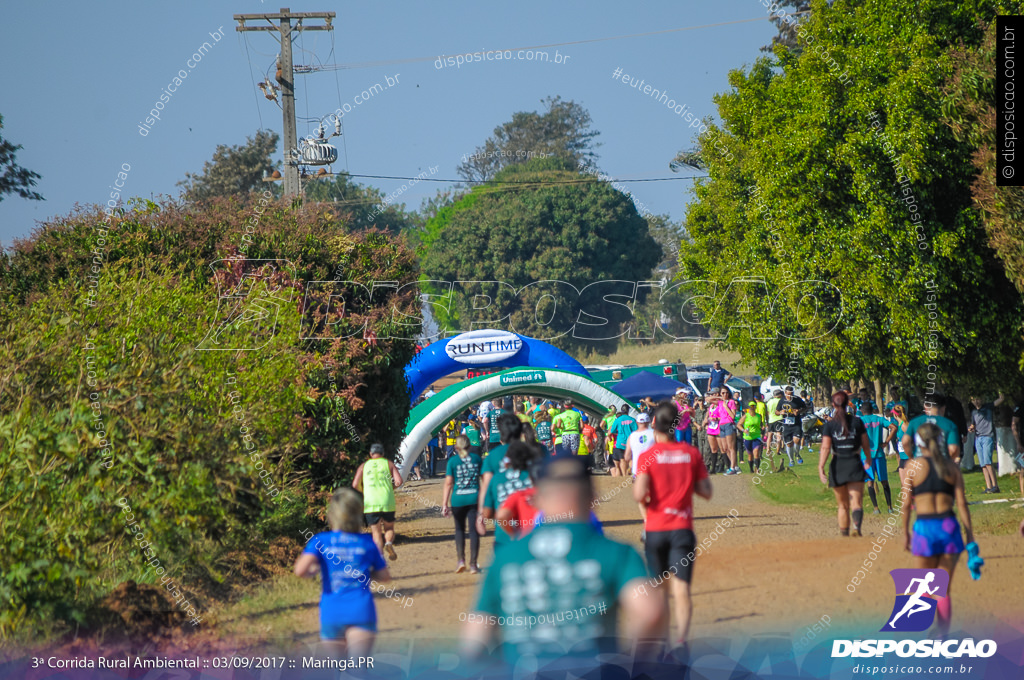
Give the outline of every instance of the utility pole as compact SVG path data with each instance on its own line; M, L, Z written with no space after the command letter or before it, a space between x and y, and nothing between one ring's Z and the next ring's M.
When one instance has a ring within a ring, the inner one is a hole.
M232 17L240 23L235 30L239 32L256 31L279 32L280 55L277 79L281 87L283 116L284 166L284 195L289 197L298 196L300 192L297 139L294 96L294 74L292 56L292 31L315 30L333 30L332 21L336 15L332 12L300 12L292 13L289 8L282 8L279 13L236 14ZM308 19L321 19L325 21L324 25L307 26L302 22ZM246 21L266 21L268 25L247 26ZM297 20L296 26L292 25L292 19Z

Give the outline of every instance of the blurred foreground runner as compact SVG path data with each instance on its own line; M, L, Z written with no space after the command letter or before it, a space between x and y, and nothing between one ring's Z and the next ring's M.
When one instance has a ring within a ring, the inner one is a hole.
M665 604L659 599L640 594L647 577L643 562L636 550L600 535L590 523L590 509L594 498L593 487L584 462L578 456L546 457L539 472L535 504L547 519L522 540L510 543L497 553L493 566L488 570L475 611L467 615L463 638L463 655L469 658L480 658L492 642L501 642L504 662L527 674L559 667L579 673L599 667L598 654L616 652L618 616L625 613L624 637L634 644L656 638ZM641 654L649 650L641 645Z

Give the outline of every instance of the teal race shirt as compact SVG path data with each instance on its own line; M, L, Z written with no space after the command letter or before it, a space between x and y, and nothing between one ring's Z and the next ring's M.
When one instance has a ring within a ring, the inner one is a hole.
M532 488L532 482L527 471L514 470L508 467L508 460L503 456L497 469L488 484L483 503L483 507L496 510L504 503L507 498L517 491L528 488ZM505 544L512 541L511 537L505 531L498 529L495 532L495 540L496 546Z
M502 444L491 449L491 450L483 460L481 474L496 474L505 456L508 444Z
M498 427L498 418L506 412L504 409L493 409L488 413L489 427L489 443L500 442L500 431Z
M471 446L480 446L482 442L479 430L474 425L468 425L462 430L462 434L468 437Z
M638 429L637 421L631 416L627 414L618 416L612 425L611 433L616 435L615 447L624 449L629 435Z
M482 459L476 453L470 453L464 460L457 455L451 456L447 463L446 476L453 477L454 483L450 501L450 507L459 507L476 505L478 501L480 472L482 465Z
M618 603L628 582L648 576L639 553L630 547L600 535L589 523L542 523L522 540L511 543L497 552L492 568L488 569L476 609L497 624L506 661L513 666L521 656L534 655L542 662L564 657L571 651L572 656L593 660L597 654L615 652Z
M883 445L888 436L888 429L891 424L891 420L887 418L873 414L859 417L863 422L869 438L874 458L884 458L885 454L883 450Z
M956 424L952 421L942 416L933 416L923 415L910 420L907 430L910 436L911 442L910 449L907 453L910 458L915 457L916 448L916 444L914 435L919 427L925 424L933 424L940 428L945 434L948 446L960 446L959 432Z
M547 442L551 440L552 436L552 425L551 421L544 421L537 423L535 430L536 438L539 442Z

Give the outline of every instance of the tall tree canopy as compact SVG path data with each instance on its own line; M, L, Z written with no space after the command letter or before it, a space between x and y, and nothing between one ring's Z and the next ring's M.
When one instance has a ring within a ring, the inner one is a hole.
M716 98L723 125L701 137L699 155L711 178L698 184L686 221L694 242L683 244L680 262L685 277L697 280L702 296L694 300L706 323L731 347L754 359L762 371L796 376L804 380L873 379L914 384L925 389L945 383L959 390L990 389L1015 382L1024 309L987 241L969 190L974 173L971 145L957 140L941 119L939 105L951 71L951 51L959 40L972 48L983 39L977 21L993 19L996 7L993 2L950 3L939 0L874 0L828 3L814 0L811 15L797 33L805 48L800 54L782 51L777 62L760 58L749 71L730 72L731 91ZM712 139L720 132L736 160L730 163L713 150Z
M646 280L662 257L662 249L650 234L647 222L639 215L631 199L604 181L578 182L593 176L580 174L566 158L544 158L510 166L497 174L493 183L477 187L428 221L420 249L422 278L435 281L498 281L500 285L465 285L448 296L449 309L432 308L443 329L460 331L488 327L503 328L549 341L564 349L596 345L602 349L613 347L627 329L636 288L633 282ZM439 285L433 289L440 294L447 292Z
M468 181L483 181L491 179L503 168L517 164L522 164L539 157L555 157L569 160L573 165L582 160L589 166L597 159L593 149L600 145L593 141L600 133L590 129L591 119L589 112L582 106L571 100L564 101L559 97L549 97L540 101L547 106L547 112L515 112L511 120L496 128L490 138L471 155L465 156L457 171L461 177Z
M262 192L270 185L262 181L265 173L272 172L277 165L272 159L280 137L274 131L260 130L252 137L248 137L245 144L233 146L218 145L212 159L204 164L202 174L186 173L186 179L177 184L184 187L183 195L186 199L194 201L206 200L218 196L233 196L248 193L257 189Z
M1009 278L1020 292L1024 294L1024 187L1000 187L996 185L996 124L995 97L996 25L994 21L988 25L983 43L976 48L964 47L953 52L954 74L946 88L947 98L943 105L943 118L953 131L957 139L965 141L974 148L973 161L977 175L972 187L972 194L982 216L989 243L1002 262Z
M388 201L387 196L376 188L360 184L352 179L347 173L340 173L329 178L310 180L305 184L303 194L307 200L333 203L342 214L347 227L351 230L360 231L375 227L392 232L405 232L416 227L418 223L417 215L405 212L403 204Z
M36 180L42 178L39 174L21 167L16 163L15 154L23 146L14 144L0 136L0 202L8 194L15 193L21 197L32 200L44 200L42 196L31 188L36 185ZM3 118L0 114L0 131L3 127Z

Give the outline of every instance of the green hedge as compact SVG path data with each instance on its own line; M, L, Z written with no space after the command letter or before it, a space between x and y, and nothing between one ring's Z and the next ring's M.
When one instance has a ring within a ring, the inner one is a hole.
M254 221L254 204L222 200L199 206L136 202L131 211L107 218L98 209L84 210L45 226L0 258L0 329L0 524L7 549L0 554L0 637L45 621L89 623L97 601L126 579L151 583L156 577L127 532L118 499L125 498L168 574L196 573L222 579L218 559L255 540L254 526L264 539L295 523L292 515L316 508L334 486L346 483L374 440L396 450L409 408L403 370L414 350L414 341L342 336L370 320L386 338L393 313L418 314L416 295L377 291L372 301L347 294L344 316L313 340L301 340L300 325L308 280L415 280L412 254L404 244L383 233L346 234L337 215L319 205L293 210L276 203ZM255 333L244 318L268 309L270 321ZM252 259L287 260L271 277ZM216 328L220 346L248 351L205 350ZM249 223L248 261L236 259ZM306 322L315 322L320 312L308 312Z

